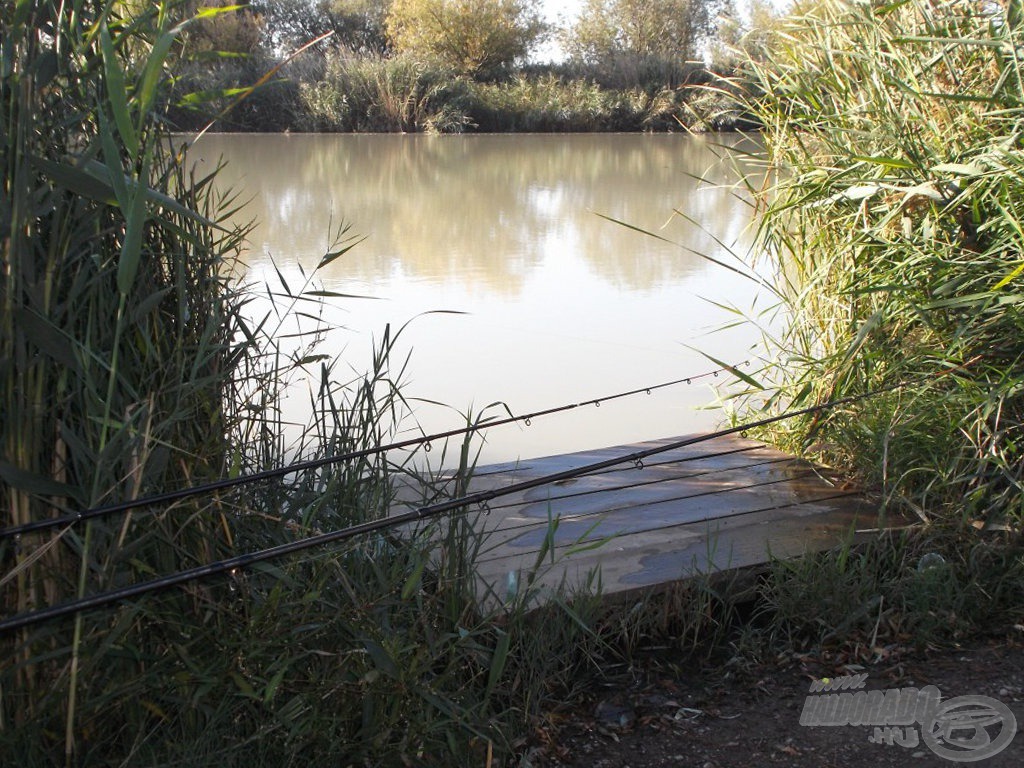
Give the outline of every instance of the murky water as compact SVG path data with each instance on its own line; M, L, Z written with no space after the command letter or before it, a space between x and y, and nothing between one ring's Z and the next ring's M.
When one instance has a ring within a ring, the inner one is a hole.
M330 245L332 232L344 223L366 240L316 274L322 289L363 298L327 298L325 319L340 326L316 351L340 354L353 369L366 369L372 345L386 326L404 327L397 346L400 355L411 353L405 376L405 395L447 405L416 403L416 418L427 432L461 425L466 414L500 401L519 414L691 376L716 368L697 349L730 363L745 359L758 337L752 327L717 330L737 317L717 304L750 309L757 285L697 254L737 264L730 251L747 257L750 209L730 187L735 178L723 137L701 139L680 135L499 135L471 136L333 135L206 135L191 152L207 168L221 156L227 163L219 183L234 186L248 203L239 217L258 220L247 259L250 280L280 290L281 277L296 292ZM719 411L702 409L714 402L721 377L534 420L531 426L498 427L488 432L480 460L486 463L614 445L711 429L722 417ZM294 397L297 415L308 395Z

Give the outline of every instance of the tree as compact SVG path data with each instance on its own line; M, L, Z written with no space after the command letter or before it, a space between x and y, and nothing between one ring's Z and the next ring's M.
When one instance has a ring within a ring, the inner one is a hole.
M391 5L390 0L256 0L252 5L263 19L272 46L279 48L295 48L327 32L335 32L330 44L355 54L383 56L390 52L385 30L385 21Z
M624 55L689 61L695 57L699 43L714 30L719 10L724 6L723 0L586 0L577 22L566 34L564 42L567 52L575 59L593 64Z
M783 22L784 17L769 0L747 0L745 15L738 15L730 2L727 12L723 13L717 32L717 38L711 46L711 60L712 68L720 72L729 72L749 61L760 62L769 61L771 47Z
M263 34L261 17L248 8L243 7L221 13L202 19L188 28L183 36L193 53L210 53L252 55L260 50ZM194 13L231 5L228 1L200 0L193 8L191 4L185 6L190 13Z
M386 18L391 7L391 0L322 0L320 4L325 10L338 44L356 54L382 56L388 55L390 48L386 33Z
M438 60L461 73L481 77L492 76L516 61L524 58L545 33L546 27L540 18L539 0L394 0L386 22L389 39L397 50Z

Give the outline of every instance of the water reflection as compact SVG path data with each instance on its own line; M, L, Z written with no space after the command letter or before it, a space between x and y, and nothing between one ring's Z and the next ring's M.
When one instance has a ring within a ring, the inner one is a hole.
M363 135L231 136L207 135L191 150L191 158L208 166L222 158L228 163L218 182L252 199L240 218L258 220L247 259L254 279L269 275L270 256L288 278L316 265L329 243L330 223L348 222L367 240L319 274L329 290L384 297L384 302L338 302L327 318L353 330L336 345L354 366L386 323L397 326L428 309L460 310L467 315L422 317L407 331L405 341L413 351L408 394L447 403L457 409L502 400L519 413L685 376L710 367L689 345L702 346L717 356L742 357L753 340L751 330L723 332L705 344L700 334L732 318L707 301L750 305L754 286L694 254L730 259L720 243L734 243L741 254L750 211L733 193L730 161L719 158L721 137L706 140L680 135L520 135L442 136ZM489 437L483 460L504 460L680 434L709 427L716 417L693 410L712 397L695 387L686 392L670 392L590 413ZM458 418L449 411L425 407L417 414L426 429L450 427ZM658 234L676 245L606 220L597 213Z
M398 269L411 278L424 277L473 283L476 288L503 293L520 291L525 274L542 259L545 245L559 241L576 249L596 273L617 284L641 290L681 277L702 263L697 257L593 216L598 213L684 241L689 248L707 253L717 250L712 238L677 220L662 228L677 206L718 236L734 240L740 226L739 204L725 186L729 173L703 140L674 135L485 136L315 135L279 136L205 136L192 153L208 164L222 156L228 163L222 178L253 199L245 211L260 222L253 236L254 258L261 254L313 266L327 243L327 221L345 220L371 241L328 269L327 278L372 280Z

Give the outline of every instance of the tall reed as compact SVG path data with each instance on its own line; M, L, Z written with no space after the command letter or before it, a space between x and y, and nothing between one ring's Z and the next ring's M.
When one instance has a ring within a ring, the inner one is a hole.
M1022 9L1019 0L985 4L963 0L899 0L885 4L829 0L799 4L773 37L771 56L747 62L746 108L761 121L775 181L761 194L761 241L773 262L787 324L762 372L763 382L780 387L776 393L750 392L752 405L782 408L871 391L902 382L908 387L819 415L789 422L774 436L792 446L855 469L866 482L882 490L884 502L928 518L1018 525L1024 515L1020 440L1024 359L1021 280L1024 275L1024 155L1021 151L1022 65Z
M337 55L328 57L322 79L300 85L302 129L322 131L460 133L470 124L465 112L467 82L450 71L436 65L422 63L408 56L397 56L385 59L353 57Z
M241 317L224 266L243 234L212 221L217 206L208 178L190 178L175 161L152 114L175 37L172 6L158 3L127 17L108 6L83 1L66 6L27 1L5 11L2 78L3 262L0 320L0 470L3 525L16 525L71 510L129 499L221 473L234 414L223 405L238 357L234 335ZM216 515L203 515L186 524L184 510L173 515L94 522L80 528L3 542L4 613L22 612L220 554L228 544ZM91 671L90 646L113 638L78 616L72 627L4 639L5 682L2 721L15 727L40 714L61 714L66 762L80 754L79 693ZM182 599L182 609L197 610L199 595Z
M153 106L176 65L183 6L29 2L5 6L0 73L3 267L0 273L0 524L4 527L309 458L378 446L408 424L393 333L386 330L366 374L355 375L325 352L331 329L306 324L299 348L286 348L275 332L280 312L315 320L317 303L329 294L313 284L244 286L233 271L246 231L230 224L236 201L215 188L216 175L191 176ZM599 632L594 599L557 593L538 613L539 582L528 573L508 595L482 594L472 564L483 543L469 518L457 516L419 530L403 530L135 599L0 636L0 755L20 765L284 765L314 762L345 765L485 765L511 761L531 720L549 696L569 688L616 648ZM7 617L390 513L397 479L417 480L402 460L375 456L160 508L148 508L0 543L0 609ZM301 372L312 382L311 422L296 445L285 442L284 387ZM340 259L354 244L343 231L320 265ZM251 312L259 292L277 301L264 317ZM471 451L466 445L458 476L468 475Z

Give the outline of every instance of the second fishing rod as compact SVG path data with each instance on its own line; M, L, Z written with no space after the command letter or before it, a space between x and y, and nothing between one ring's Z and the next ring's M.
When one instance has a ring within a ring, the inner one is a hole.
M738 367L751 364L748 360L735 365L724 365L711 371L613 394L552 407L516 416L509 410L509 416L477 422L466 426L428 435L422 435L391 443L351 452L312 459L237 477L223 479L140 498L63 514L49 518L0 529L0 539L76 524L136 509L166 505L176 501L282 477L289 474L316 469L409 448L414 448L496 427L517 423L528 425L535 419L588 406L599 406L603 403L642 394L650 394L654 391L732 373L743 379Z

